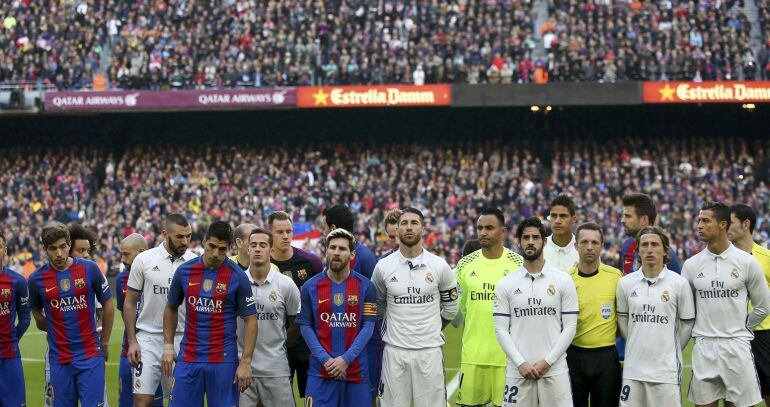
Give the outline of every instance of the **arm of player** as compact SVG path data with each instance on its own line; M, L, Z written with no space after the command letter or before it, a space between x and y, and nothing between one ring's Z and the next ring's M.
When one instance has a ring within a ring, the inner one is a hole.
M102 350L105 360L109 358L109 342L111 335L112 328L114 320L114 303L112 300L112 293L107 279L95 265L92 269L90 266L86 273L90 273L91 285L97 300L102 305L101 328L100 338Z
M466 289L464 280L462 272L462 268L458 267L455 272L455 277L457 282L459 311L455 317L451 322L453 327L458 328L464 321L464 317L467 311L467 296L465 295Z
M107 362L109 355L109 345L112 328L113 326L115 309L113 300L110 298L103 303L102 314L102 328L100 336L102 351Z
M16 301L17 323L16 327L17 335L17 339L21 339L28 328L31 320L29 298L27 280L23 278L19 278L16 283L17 285L15 289L16 297Z
M300 324L300 328L302 336L303 337L311 352L311 355L323 365L325 365L328 361L332 359L330 355L326 351L320 343L317 336L315 331L312 327L308 325Z
M442 268L439 273L439 280L440 304L442 323L442 329L446 327L455 317L459 310L457 282L455 276L448 264L443 261Z
M367 343L371 337L374 330L375 324L374 319L366 319L351 346L343 355L333 359L331 364L327 368L328 373L337 378L344 378L347 373L347 369L350 364L365 348Z
M547 367L535 365L541 376L545 374L552 365L562 356L573 341L576 331L578 312L578 303L576 289L572 278L567 278L562 285L561 309L562 331L551 351L544 360L548 365Z
M502 349L507 356L517 367L521 375L526 379L537 379L536 372L521 354L510 334L510 306L506 295L507 289L504 283L500 283L496 290L496 299L493 309L493 314L496 337Z
M378 262L373 272L372 278L372 282L376 290L377 300L378 316L381 320L385 318L385 314L387 301L387 288L383 276L383 272L381 266L382 262Z
M138 363L141 359L141 348L136 338L136 314L137 304L139 296L139 292L131 288L127 288L126 295L123 304L123 310L134 310L128 312L122 311L122 318L124 323L127 345L126 357L130 365L135 368L138 368Z
M342 356L348 366L363 350L373 334L376 324L377 312L375 300L376 300L376 295L374 287L370 284L365 284L364 293L364 297L362 307L363 311L362 313L363 325L361 330L359 331L350 347Z
M28 281L30 304L33 318L35 319L36 327L41 331L47 332L47 326L46 319L42 312L43 306L43 300L37 287L36 278L37 274L35 272Z
M689 286L689 283L682 283L678 298L678 305L677 314L681 323L681 327L679 333L679 337L681 349L684 349L688 344L690 340L694 326L696 314L693 293Z
M749 262L748 272L746 281L749 297L751 300L753 308L749 316L747 325L751 330L764 321L768 314L770 303L770 292L761 267L755 259L751 258Z
M239 365L234 379L234 383L238 383L239 389L242 393L250 386L252 377L251 364L253 353L256 343L258 332L258 325L256 317L254 314L243 316L244 328L244 346Z
M164 342L161 360L161 373L167 377L171 377L173 373L173 365L176 354L174 346L174 339L178 322L178 307L184 302L184 290L181 283L181 276L179 267L174 274L167 298L167 304L164 310L163 321L163 338Z
M287 347L294 346L300 337L300 332L299 327L296 322L296 317L300 310L300 292L296 285L290 284L288 287L285 297L287 314L287 332L286 330L287 338L286 343Z
M618 330L622 338L627 338L628 332L628 305L627 298L623 284L622 278L617 287L616 292L616 310Z
M311 355L323 365L327 363L331 358L321 344L317 337L315 330L315 317L313 314L313 308L311 302L310 294L308 290L308 284L302 286L300 295L301 300L300 310L295 322L299 325L302 336L310 349Z

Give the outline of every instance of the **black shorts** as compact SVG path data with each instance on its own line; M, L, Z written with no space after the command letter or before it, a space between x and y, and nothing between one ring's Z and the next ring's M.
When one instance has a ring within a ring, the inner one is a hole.
M588 407L590 398L590 407L616 407L618 403L621 384L621 370L617 348L613 345L599 348L585 348L570 346L567 351L567 359L573 398L573 406L578 407Z
M308 379L309 364L310 352L302 337L300 337L297 344L287 349L287 353L291 379L293 380L294 374L296 371L298 392L301 398L304 398Z
M770 330L762 330L760 331L755 331L755 336L751 343L752 352L756 369L759 379L761 392L763 396L770 395Z

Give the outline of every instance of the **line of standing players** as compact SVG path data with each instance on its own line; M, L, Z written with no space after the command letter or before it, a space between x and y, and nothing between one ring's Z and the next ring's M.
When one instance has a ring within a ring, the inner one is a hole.
M444 406L446 400L441 331L459 312L465 320L458 398L460 405L593 405L680 405L682 349L694 335L693 374L687 398L705 407L723 399L734 405L754 405L768 392L767 283L770 255L750 239L757 218L749 206L704 205L697 219L698 234L708 247L684 263L681 277L666 234L654 225L655 205L645 194L625 196L622 225L630 236L622 248L623 272L600 263L604 235L598 224L582 223L572 235L576 207L568 197L560 196L552 203L549 217L554 234L547 236L539 218L525 219L514 232L521 255L502 247L506 221L498 209L483 210L477 221L480 248L463 258L453 273L445 261L422 248L424 217L419 210L410 207L391 215L386 230L397 237L398 247L379 260L352 236L353 212L341 205L324 211L327 271L322 271L320 258L291 246L291 217L280 211L269 216L267 231L245 223L234 230L224 222L212 222L205 236L202 257L188 250L192 230L183 215L173 214L164 219L164 243L150 250L141 235L131 234L121 242L120 253L126 269L118 278L118 306L127 328L120 363L121 405L157 406L166 394L170 404L202 405L204 394L209 405L294 405L290 382L295 372L306 405L353 406L373 404L378 397L382 406ZM38 328L48 333L50 372L46 402L56 406L105 406L104 368L114 312L109 286L94 262L78 257L81 245L63 224L50 223L40 235L50 261L29 277L29 301L25 279L4 267L0 283L0 365L5 379L0 387L0 405L23 405L25 399L18 341L28 326L30 305ZM234 243L239 253L229 260L225 255Z

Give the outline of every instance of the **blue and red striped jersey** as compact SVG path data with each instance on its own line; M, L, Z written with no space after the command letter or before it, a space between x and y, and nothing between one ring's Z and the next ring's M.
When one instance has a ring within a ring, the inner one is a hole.
M372 275L377 262L377 259L374 253L367 247L359 242L357 242L354 250L355 256L351 261L350 270L360 274L371 280Z
M206 269L202 255L179 266L174 275L168 294L169 305L184 305L186 313L184 332L177 361L196 363L238 363L236 324L237 318L256 314L255 299L245 272L233 260L227 259L216 269Z
M303 325L303 334L313 355L310 361L309 374L326 379L332 379L323 366L327 359L342 356L348 363L347 380L358 383L367 378L367 353L361 351L369 340L377 315L376 292L371 282L361 274L351 271L349 277L339 284L332 281L325 272L317 275L304 284L301 290L301 310L296 319L297 324ZM355 341L367 322L372 325L368 336ZM316 339L307 339L304 326L310 328ZM322 349L316 348L314 344L319 344Z
M45 311L50 362L65 364L90 358L103 357L94 319L96 300L103 304L112 297L109 285L96 263L89 260L74 258L71 266L67 270L57 271L48 262L29 276L30 303L33 309L41 309Z
M30 318L29 299L27 281L23 276L3 266L0 276L0 359L16 358L20 357L18 342L29 326L30 322ZM15 322L18 316L18 323Z
M641 268L641 261L638 255L637 246L635 238L629 237L622 244L620 253L622 265L622 270L624 275L631 273ZM670 260L667 265L668 269L677 273L677 274L681 274L681 264L675 251L669 247L668 252Z

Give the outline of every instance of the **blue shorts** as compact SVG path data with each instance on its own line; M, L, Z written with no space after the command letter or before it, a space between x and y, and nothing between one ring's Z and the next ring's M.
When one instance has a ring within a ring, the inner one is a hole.
M237 363L192 363L179 361L176 365L173 372L172 389L169 401L169 406L180 406L184 407L204 405L204 388L206 395L206 399L208 407L228 407L237 406L239 402L238 384L234 382L237 367Z
M126 357L121 357L120 359L118 377L119 407L133 407L133 399L132 378L133 371ZM156 391L154 401L152 405L154 407L163 407L163 393L162 386L159 385Z
M105 360L100 356L65 364L60 364L50 361L51 376L50 385L52 389L53 407L66 407L77 406L78 399L83 407L103 407L105 402Z
M382 361L383 344L381 338L380 332L381 326L380 320L378 319L375 326L375 330L366 346L366 350L368 367L368 372L370 383L371 396L374 398L378 396L378 389L380 380Z
M626 344L626 340L620 337L616 339L616 346L619 358L620 361L624 361L625 350Z
M314 376L308 376L305 407L352 407L367 406L371 405L372 399L369 380L367 379L359 383L337 380L329 380Z
M17 356L16 358L0 359L0 388L0 407L22 407L26 405L25 383L21 359Z

